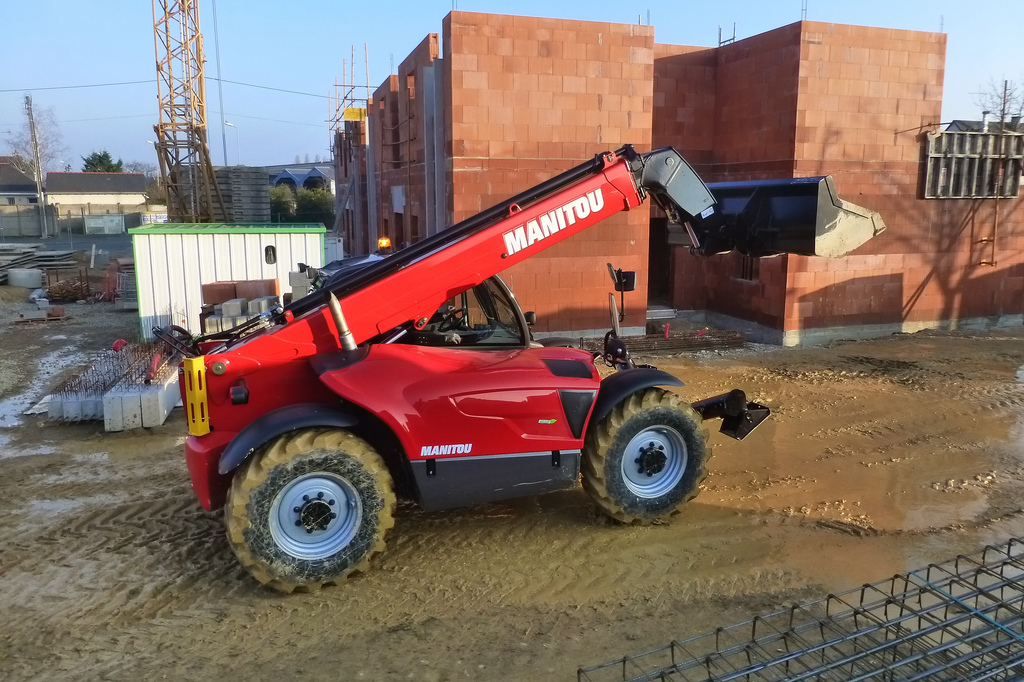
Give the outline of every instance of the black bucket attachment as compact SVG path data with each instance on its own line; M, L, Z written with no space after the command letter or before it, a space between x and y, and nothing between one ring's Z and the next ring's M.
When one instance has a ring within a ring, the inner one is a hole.
M742 440L770 415L770 408L747 400L744 392L739 389L734 389L728 393L692 403L693 409L700 415L703 420L722 418L720 432L738 440Z
M718 203L724 226L719 234L743 253L753 256L763 256L786 253L810 256L840 257L851 252L886 229L881 216L876 212L839 199L831 176L740 182L712 183L707 186ZM703 245L695 245L700 251Z

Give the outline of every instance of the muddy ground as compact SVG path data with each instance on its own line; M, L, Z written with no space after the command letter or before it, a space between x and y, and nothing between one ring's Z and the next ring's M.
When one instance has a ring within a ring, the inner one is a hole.
M1024 534L1022 440L1024 333L926 333L802 350L765 349L647 358L688 382L682 393L693 400L739 385L773 408L775 415L743 443L714 434L711 473L701 494L669 525L627 528L605 520L581 490L430 515L402 505L386 551L368 573L320 593L284 596L261 587L239 568L224 539L219 514L202 511L191 492L182 453L184 422L177 412L162 428L106 435L98 423L64 425L20 413L59 377L96 349L135 330L134 316L102 305L72 307L67 322L0 328L0 679L252 679L573 680L577 666L595 664L883 577ZM6 318L22 304L7 301L0 308Z

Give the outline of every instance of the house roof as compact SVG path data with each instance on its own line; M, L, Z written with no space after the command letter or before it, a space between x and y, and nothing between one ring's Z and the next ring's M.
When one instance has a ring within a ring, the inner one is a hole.
M0 163L0 194L30 194L34 196L36 193L36 186L34 180L19 170L9 163Z
M140 194L145 192L149 182L146 176L141 173L63 172L51 172L47 174L46 187L47 194Z
M953 120L948 126L946 130L952 132L983 132L983 122L979 120ZM1024 124L1019 117L1015 117L1005 123L1005 131L1009 133L1024 133ZM998 120L993 120L990 118L987 122L987 133L999 133L1000 124Z

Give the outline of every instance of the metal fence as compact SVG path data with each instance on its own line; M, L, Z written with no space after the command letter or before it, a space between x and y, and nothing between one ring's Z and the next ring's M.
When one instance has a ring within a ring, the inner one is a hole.
M1024 680L1024 539L1013 539L1004 545L990 546L977 555L965 556L812 602L692 638L674 641L663 647L593 667L578 669L578 682L621 681L803 681L812 682L920 680Z

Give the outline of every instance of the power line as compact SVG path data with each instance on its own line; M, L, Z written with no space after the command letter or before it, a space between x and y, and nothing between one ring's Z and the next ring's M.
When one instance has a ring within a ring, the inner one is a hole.
M230 116L234 118L243 118L257 120L280 123L313 127L322 128L326 126L326 122L319 124L315 124L291 121L276 119L228 113L224 111L223 116Z
M9 89L1 89L0 93L27 92L57 90L82 89L146 84L153 84L157 80L149 80L77 85L54 86L31 88ZM241 86L323 99L329 99L329 95L322 95L249 83L230 80L207 77L207 79Z
M224 83L228 83L237 85L286 93L325 99L329 99L329 96L284 89L247 83L234 81L226 79L208 78L210 80L219 80Z
M0 93L23 92L29 92L53 90L78 89L106 87L145 84L150 84L155 82L155 80L134 81L80 85L55 86L31 88L9 89L0 90Z

